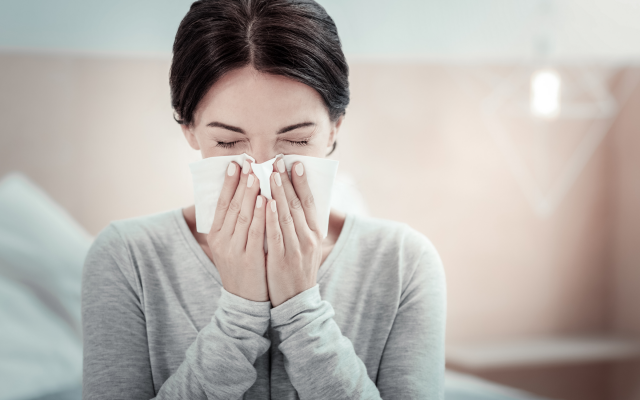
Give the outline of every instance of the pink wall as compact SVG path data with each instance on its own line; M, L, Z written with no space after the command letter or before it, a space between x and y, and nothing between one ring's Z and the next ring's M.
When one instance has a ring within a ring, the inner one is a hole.
M492 92L492 80L508 76L509 68L459 67L381 63L355 63L351 65L352 99L336 153L341 169L353 175L374 216L407 222L428 236L440 251L446 270L448 285L448 338L449 342L577 332L602 332L612 328L640 336L640 319L636 310L640 290L640 251L634 240L640 236L639 126L640 91L636 90L612 132L597 149L554 212L545 217L535 213L482 116L480 104ZM190 204L193 199L187 163L200 157L187 146L178 126L172 120L167 79L168 60L100 59L54 56L3 54L0 63L0 175L18 168L34 179L91 232L95 234L111 220L157 212ZM580 138L578 129L567 135L553 134L551 176L555 174ZM534 127L515 119L507 125L524 159L530 161L528 135ZM628 365L615 373L618 390L627 392L634 372Z
M480 112L480 102L491 91L489 86L467 84L475 72L473 68L451 70L441 66L401 65L353 65L351 79L353 96L339 144L341 167L354 174L375 215L407 222L430 237L440 251L446 268L449 293L448 337L450 341L603 330L606 326L608 279L604 268L607 233L603 228L607 219L608 153L600 147L556 211L549 217L538 217L523 194L498 147L487 130Z
M612 284L613 306L610 321L616 332L640 338L640 91L635 91L624 110L620 115L613 130L610 143L611 154L612 208L612 218L610 222L612 227L610 259L606 267L614 277ZM629 362L616 368L614 378L616 382L617 399L640 399L640 363Z

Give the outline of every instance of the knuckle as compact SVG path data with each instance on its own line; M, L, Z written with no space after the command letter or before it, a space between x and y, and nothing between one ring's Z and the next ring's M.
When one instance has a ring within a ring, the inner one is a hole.
M294 210L296 210L300 209L302 205L300 200L298 197L294 197L294 198L290 200L289 205L290 208Z
M280 232L275 232L277 233L272 233L270 236L271 240L276 244L278 244L282 243L282 236Z
M240 213L238 216L237 220L237 224L240 225L245 225L249 223L251 219L246 214Z
M217 244L217 237L210 232L207 237L207 242L210 248L213 249Z
M283 225L289 225L293 223L293 219L290 213L287 213L281 217L280 223Z
M209 246L213 253L217 251L217 249L223 248L221 240L219 236L215 235L207 237Z
M297 265L301 262L302 258L302 255L300 251L298 250L296 250L289 253L289 256L293 263L293 265Z
M264 237L264 233L258 229L252 228L249 231L250 238L251 237L255 239L260 239Z
M228 211L235 213L237 213L240 211L241 207L241 206L240 202L236 199L235 199L231 201L228 206Z
M312 235L305 235L299 238L300 241L302 246L309 248L312 248L316 246L316 240L314 236Z
M227 210L229 207L229 201L225 200L220 198L218 201L217 206L216 206L218 210L223 211Z
M315 203L315 202L314 198L312 194L307 195L304 200L304 204L306 207L310 207L314 205Z

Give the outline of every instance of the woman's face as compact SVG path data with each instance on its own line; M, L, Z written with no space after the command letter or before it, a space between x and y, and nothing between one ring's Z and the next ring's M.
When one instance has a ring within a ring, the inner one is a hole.
M211 87L198 106L194 114L194 123L190 126L181 125L184 134L192 148L201 151L203 158L247 153L259 163L265 162L280 153L287 154L297 154L315 157L324 157L330 152L343 117L332 123L321 96L312 88L304 84L282 76L260 73L250 65L227 73Z

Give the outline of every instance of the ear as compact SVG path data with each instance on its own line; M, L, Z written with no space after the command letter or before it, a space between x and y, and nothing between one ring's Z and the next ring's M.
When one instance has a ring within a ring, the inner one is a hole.
M184 124L181 124L180 126L185 137L191 147L195 150L200 150L200 147L196 137L191 126L188 126Z
M333 143L337 140L337 136L340 128L344 119L344 115L341 115L336 122L331 125L333 125L330 133L328 142L327 146L329 150L333 147Z

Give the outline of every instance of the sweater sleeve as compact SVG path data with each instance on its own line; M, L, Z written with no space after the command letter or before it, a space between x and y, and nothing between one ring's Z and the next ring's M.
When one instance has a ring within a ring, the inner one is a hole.
M253 302L234 295L222 289L219 305L211 320L198 334L195 340L187 349L184 360L177 369L162 385L156 394L149 357L142 288L128 250L115 226L111 223L96 239L85 260L82 281L82 319L84 348L83 361L83 399L174 399L178 398L199 399L239 399L254 383L258 374L253 366L256 359L270 348L270 340L264 336L269 325L271 302Z
M330 303L321 299L318 285L303 292L271 310L271 324L282 340L278 348L285 357L284 366L293 386L302 400L331 398L340 399L444 399L444 346L446 294L443 268L437 252L431 247L432 251L424 252L419 258L403 291L397 313L383 352L376 383L369 378L365 365L357 355L350 340L343 335L333 317L335 313Z
M321 299L318 284L302 292L271 310L271 323L281 342L278 347L284 357L284 367L301 400L316 399L381 399L380 394L374 383L369 377L365 365L357 355L351 341L343 335L333 317L335 313L330 303Z
M440 257L430 242L424 237L425 250L419 258L402 293L397 313L385 346L378 372L377 385L383 398L395 398L439 400L444 398L445 346L446 302L446 285L444 271Z

